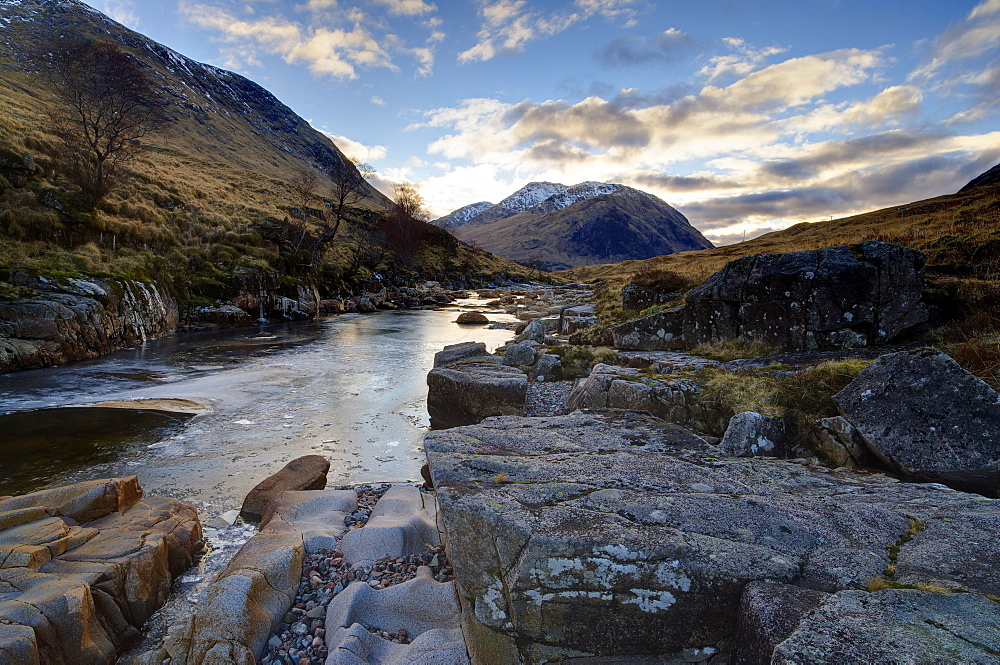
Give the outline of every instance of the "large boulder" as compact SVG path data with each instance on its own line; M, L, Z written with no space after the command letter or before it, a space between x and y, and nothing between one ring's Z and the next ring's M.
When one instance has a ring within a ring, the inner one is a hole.
M691 292L683 309L683 340L689 346L739 338L750 338L784 350L828 350L889 343L905 331L927 320L928 312L921 299L926 258L920 251L880 242L865 242L860 244L784 254L765 254L735 259Z
M434 368L439 367L446 366L459 361L475 357L483 357L487 356L486 347L485 343L470 341L445 346L442 350L436 353L434 357Z
M167 600L173 579L190 566L203 543L196 509L171 498L144 498L135 476L89 482L0 500L0 663L112 663L148 618Z
M720 450L724 455L740 457L786 457L789 451L789 439L783 419L764 415L754 412L749 411L736 414L732 417L719 445Z
M1000 395L986 384L960 367L953 359L938 351L920 350L883 355L833 398L845 418L852 423L874 453L889 467L914 479L942 483L995 495L1000 485Z
M873 593L862 591L847 591L833 595L806 617L793 634L776 648L771 662L777 665L790 665L804 663L838 665L845 663L899 663L922 664L941 663L996 664L1000 653L1000 604L977 595L936 593L907 589L893 589Z
M432 369L427 375L428 391L427 405L432 427L438 429L478 423L486 417L501 415L524 415L527 390L527 376L519 369L507 366L495 361L466 360L446 367Z
M468 311L460 313L456 319L456 323L463 324L486 324L490 323L489 319L481 312Z
M965 510L976 497L937 485L914 485L887 477L758 458L719 458L698 438L681 428L635 412L585 411L554 418L493 417L478 425L428 433L425 441L474 662L535 662L593 655L609 661L650 655L665 660L717 653L729 644L740 617L741 599L748 582L770 580L830 593L866 588L869 580L884 575L892 562L931 536L913 522ZM960 559L966 543L934 540L936 546ZM1000 517L1000 502L982 500L982 519ZM997 548L994 538L983 538L983 549ZM943 580L951 587L961 587L961 579Z
M239 515L247 522L260 522L270 499L282 492L289 491L320 490L325 488L330 464L329 460L319 455L306 455L293 460L276 473L261 482L251 490L245 498Z
M682 336L685 312L684 307L675 307L614 326L612 332L615 348L633 350L657 351L683 349L688 346Z

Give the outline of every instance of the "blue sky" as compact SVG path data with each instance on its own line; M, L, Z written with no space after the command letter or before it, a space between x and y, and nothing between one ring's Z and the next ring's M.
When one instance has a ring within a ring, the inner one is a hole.
M727 243L800 222L826 219L950 193L1000 160L1000 0L785 0L676 2L665 0L182 0L86 0L97 9L192 58L236 71L263 85L347 152L377 168L382 190L401 180L418 184L434 216L479 200L497 201L532 180L622 182L656 194L679 209L714 243Z

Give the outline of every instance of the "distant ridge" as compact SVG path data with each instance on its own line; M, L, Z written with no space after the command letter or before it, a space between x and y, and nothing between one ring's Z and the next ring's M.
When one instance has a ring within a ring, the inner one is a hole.
M448 229L462 240L509 259L547 269L554 269L646 258L682 251L710 248L712 244L694 228L682 214L657 197L624 185L589 181L571 186L548 182L531 182L496 204L482 202L463 207L433 222Z
M961 189L960 188L959 193L963 193L973 188L981 186L1000 184L1000 163L972 180Z

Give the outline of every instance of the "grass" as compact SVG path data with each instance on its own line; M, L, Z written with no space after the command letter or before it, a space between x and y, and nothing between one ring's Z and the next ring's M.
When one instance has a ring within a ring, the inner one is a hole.
M726 362L731 360L751 358L776 354L779 350L757 340L752 340L744 338L737 338L732 340L699 345L691 349L692 354L719 361Z
M799 444L808 442L805 433L808 425L822 418L840 415L832 396L856 378L871 361L854 359L826 361L795 373L780 373L755 370L733 371L712 366L699 371L693 377L703 388L698 401L713 407L726 406L737 412L754 411L767 416L782 418L798 435Z
M563 379L583 378L589 376L591 369L598 363L613 364L617 361L618 352L612 348L583 345L559 345L551 348L550 352L560 357L560 364L558 378Z
M0 108L0 147L32 156L41 169L26 187L0 188L0 299L14 299L24 295L11 284L9 274L20 270L31 275L74 273L161 281L169 285L183 307L225 298L242 273L265 272L291 276L293 280L318 282L323 297L334 297L355 290L376 272L412 279L448 280L462 275L474 282L489 281L500 272L524 279L529 270L479 250L462 246L435 228L427 231L416 252L403 263L377 245L378 209L355 208L319 264L307 255L293 253L280 231L298 195L287 181L271 172L246 169L240 163L217 158L221 151L192 152L182 141L168 147L151 143L132 166L128 178L90 213L77 208L73 188L57 173L58 144L44 131L42 109L30 94L13 94L10 105ZM309 231L317 228L309 219L302 224ZM169 137L155 136L154 141L167 141Z

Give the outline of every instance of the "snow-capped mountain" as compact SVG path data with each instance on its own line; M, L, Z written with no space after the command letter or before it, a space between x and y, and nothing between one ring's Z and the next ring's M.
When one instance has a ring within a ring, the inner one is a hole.
M465 206L454 211L433 221L434 224L445 229L451 229L462 225L496 205L491 202L484 201Z
M571 186L547 182L531 182L494 206L479 203L464 207L434 222L449 229L462 240L509 259L552 269L644 258L681 251L708 248L712 246L684 216L662 200L648 193L620 184L589 181Z

